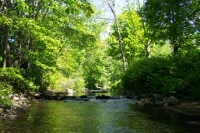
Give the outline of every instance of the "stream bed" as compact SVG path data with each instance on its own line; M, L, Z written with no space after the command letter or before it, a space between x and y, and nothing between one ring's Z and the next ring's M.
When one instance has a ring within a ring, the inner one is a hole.
M45 101L33 102L31 106L26 110L21 110L17 119L13 120L0 120L0 132L5 133L192 133L196 133L200 132L200 126L190 125L186 121L192 121L200 119L181 115L173 112L162 107L139 107L135 105L133 100L123 99L115 100L96 100L80 102L81 101Z

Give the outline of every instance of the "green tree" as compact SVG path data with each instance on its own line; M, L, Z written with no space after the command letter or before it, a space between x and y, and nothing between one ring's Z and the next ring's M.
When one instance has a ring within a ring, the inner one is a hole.
M200 10L199 9L199 4L200 4L198 0L177 0L173 1L163 0L150 0L146 2L144 7L142 11L144 21L146 22L149 28L152 32L149 32L150 37L155 40L160 40L169 41L173 48L174 55L178 52L181 47L182 49L184 45L189 44L193 44L192 42L197 39L197 35L199 34L199 25L197 24L199 21L198 15Z
M67 51L63 51L63 49L68 47L73 46L83 45L85 43L76 42L76 40L80 40L89 35L82 32L84 29L80 27L85 27L83 22L85 18L89 17L92 12L92 7L88 1L79 1L69 0L65 1L61 0L56 1L52 0L44 0L40 1L36 0L18 0L14 1L10 0L11 1L1 1L0 4L0 46L1 67L11 67L25 71L21 75L28 80L33 82L41 88L46 88L51 84L50 80L53 73L56 73L60 71L57 67L57 60L62 53ZM79 33L76 35L81 35L75 38L73 33Z
M124 46L124 51L126 58L126 59L128 66L132 64L135 61L133 60L137 60L140 58L145 56L145 43L146 45L144 34L144 29L143 29L140 16L138 15L134 9L132 10L127 10L123 11L123 13L118 16L119 25L121 34L121 40ZM116 59L120 58L119 57L119 51L117 48L116 41L117 43L117 33L115 29L113 27L112 30L110 38L109 37L108 42L110 46L110 52L109 50L110 55Z
M114 17L114 26L116 34L116 38L118 42L120 55L121 57L123 70L125 71L127 66L126 58L124 50L124 45L123 45L121 33L119 24L118 19L116 15L115 6L115 0L111 0L111 3L108 2L108 5Z

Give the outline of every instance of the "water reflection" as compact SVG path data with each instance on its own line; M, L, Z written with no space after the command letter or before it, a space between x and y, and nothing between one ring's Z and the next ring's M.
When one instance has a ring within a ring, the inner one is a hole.
M103 102L99 100L87 102L69 101L65 102L53 101L42 101L38 103L33 103L31 107L27 110L21 111L19 118L15 120L0 120L0 132L8 132L31 133L66 133L70 132L81 133L164 133L187 133L199 131L197 127L195 129L185 125L183 123L178 115L171 112L167 112L160 108L139 108L134 105L132 100L127 100L110 100Z

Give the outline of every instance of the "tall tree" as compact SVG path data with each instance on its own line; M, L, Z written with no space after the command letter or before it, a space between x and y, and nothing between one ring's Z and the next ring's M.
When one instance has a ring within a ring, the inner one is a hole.
M127 4L127 8L129 12L130 17L131 16L134 16L136 13L136 11L138 16L139 14L142 19L140 19L141 24L140 27L139 26L137 30L139 31L143 31L143 32L142 36L138 36L138 37L144 46L145 50L146 56L148 59L151 55L151 49L152 41L150 37L149 38L148 34L150 31L150 30L147 26L145 22L144 20L143 22L143 17L141 16L143 16L142 12L140 12L141 9L143 5L144 1L142 0L143 1L138 0L131 2L131 0L126 0ZM131 19L133 26L134 24L134 19Z
M124 47L122 43L120 29L118 19L116 15L115 8L115 0L112 0L110 4L108 1L108 5L114 17L115 28L116 28L118 41L119 47L120 52L123 66L123 70L126 70L126 58L124 52Z
M199 32L197 23L199 20L198 16L200 11L199 8L200 2L197 0L189 0L191 1L185 0L175 0L171 1L167 0L148 0L145 4L144 8L143 9L143 16L145 21L152 32L149 33L153 39L161 39L166 41L170 41L171 44L173 48L174 54L176 54L190 38L190 43L192 39L197 37L195 35Z

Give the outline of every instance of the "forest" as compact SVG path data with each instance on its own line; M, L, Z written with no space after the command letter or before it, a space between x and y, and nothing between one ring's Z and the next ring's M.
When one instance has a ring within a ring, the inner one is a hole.
M108 20L99 18L101 11L95 7L91 0L0 0L0 101L4 103L9 103L9 94L15 92L20 92L24 93L31 92L41 92L47 90L51 90L59 92L65 92L69 89L76 91L83 91L84 88L93 89L102 88L111 91L115 91L125 95L135 94L140 95L144 94L153 95L157 97L163 97L172 95L182 99L195 100L200 100L200 0L148 0L142 3L136 1L127 0L127 4L120 14L116 14L116 7L113 0L109 0L105 1L105 6L108 6L113 17L109 32L106 37L102 37L102 33L106 32Z

